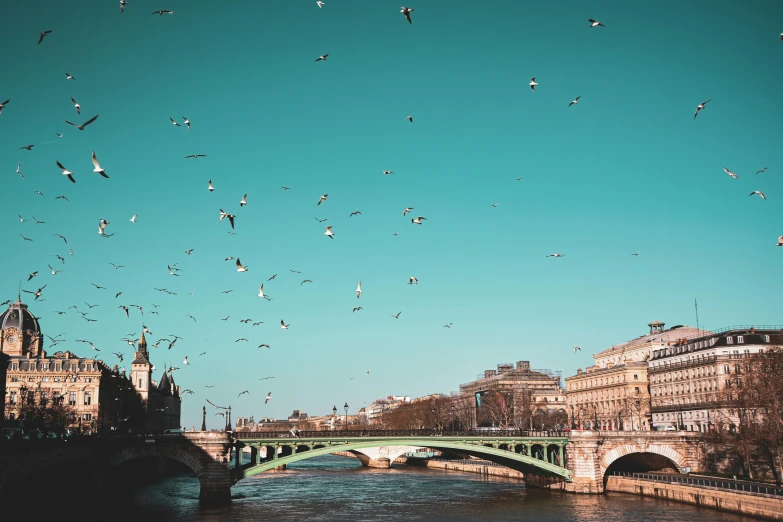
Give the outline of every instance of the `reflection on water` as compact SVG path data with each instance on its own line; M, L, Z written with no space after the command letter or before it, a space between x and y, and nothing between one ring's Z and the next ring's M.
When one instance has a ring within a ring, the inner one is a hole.
M297 521L471 521L510 521L514 520L595 522L706 521L750 521L755 519L672 502L623 494L577 495L533 489L526 490L520 481L464 473L403 467L389 470L362 468L358 460L335 456L328 456L301 461L290 465L288 471L264 473L241 481L232 488L232 504L224 508L202 511L198 506L199 481L193 476L178 476L130 491L113 509L112 520L154 522L179 520L212 522L254 520Z

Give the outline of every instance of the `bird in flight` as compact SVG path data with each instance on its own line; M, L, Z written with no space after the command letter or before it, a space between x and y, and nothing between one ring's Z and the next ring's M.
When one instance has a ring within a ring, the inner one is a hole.
M599 21L597 21L593 19L589 19L590 27L591 28L593 28L599 26L605 27L603 23Z
M175 13L171 10L156 10L158 11L154 11L151 13L152 15L157 14L161 16L164 14L168 14L172 15Z
M332 231L333 226L327 226L324 235L328 236L331 240L332 239L334 238L334 234Z
M123 309L126 314L126 318L129 318L129 310L127 306L121 305L117 308Z
M756 190L749 194L749 196L752 196L757 194L764 200L766 200L765 194L761 191Z
M407 215L406 214L414 209L413 207L406 207L403 212L403 216Z
M356 297L359 298L362 292L362 287L361 289L362 284L361 280L358 284L356 291Z
M189 357L185 356L183 362L184 365L188 365L190 364L188 360L188 358Z
M530 82L529 85L532 91L535 92L535 87L539 85L536 81L535 77L533 77Z
M211 192L215 190L211 179L209 179L208 182L208 190Z
M243 394L247 394L251 393L247 390L245 390L241 392L240 393L238 396L239 397L243 395Z
M282 319L280 323L281 325L281 329L288 329L290 325L291 324L285 324L283 320Z
M228 218L230 224L232 229L234 229L234 221L235 215L226 213L226 212L219 208L220 212L220 216L219 221L221 221L225 218ZM210 181L210 185L211 187L211 183Z
M271 398L271 392L269 392L266 397L264 403L265 404L267 404Z
M0 104L0 114L1 114L3 109L10 101L10 99L9 99L1 103Z
M66 79L69 80L74 80L75 82L75 77L70 74L66 72L65 71Z
M247 199L246 201L247 195L248 194L244 194L243 198L240 201L240 207L242 207L246 205L247 203Z
M407 120L412 123L413 121L413 116L410 115L406 117Z
M190 120L183 116L184 123L185 123L189 131L191 131L191 124Z
M263 288L263 284L261 284L259 289L259 293L258 296L262 298L266 298L268 297L264 295Z
M77 111L77 114L80 114L80 111L81 107L79 103L72 97L70 98L75 107Z
M640 252L641 251L637 251L637 252L630 254L633 256L639 256Z
M262 347L266 348L270 348L271 350L271 346L269 344L263 343L258 346L258 348L262 348Z
M410 14L415 9L406 7L401 7L401 12L405 17L409 23L409 24L413 24L411 19Z
M48 30L40 32L40 36L38 41L38 45L42 44L41 43L44 39L47 36L53 31L51 30Z
M69 180L73 183L76 183L72 172L68 170L58 161L56 161L57 166L61 169L63 170L62 175L67 176Z
M573 101L569 103L569 107L575 104L578 104L578 102L581 97L582 96L577 96Z
M402 311L398 312L399 313L395 315L393 314L390 315L396 319L398 319L401 313L401 312Z
M24 149L29 151L36 145L32 144L30 145L28 145L20 147L18 150L20 150Z
M545 257L564 257L564 255L563 254L555 253L553 254L548 255Z
M490 205L494 208L497 208L498 207L500 203L494 203L496 204L492 204Z
M783 235L779 237L778 240L777 246L779 247L783 247Z
M409 283L407 284L411 285L415 284L418 285L418 279L415 277L411 276L410 278L409 276Z
M727 174L733 178L737 179L738 177L738 175L728 169L724 167L723 169Z
M359 211L355 211L349 214L349 218L353 216L354 215L361 215L361 212Z
M706 104L712 100L707 100L698 105L695 112L694 117L694 121L701 110L705 108Z
M576 351L581 351L581 347L577 346L574 346L573 351L574 349L574 353L578 352Z
M275 378L274 376L271 376L267 377L261 378L258 380L266 380Z
M56 275L58 273L64 271L62 270L56 270L51 267L51 265L47 265L51 271L52 275Z
M32 242L33 240L24 236L21 233L20 235L23 239L23 240L27 241L31 241Z
M189 249L185 251L186 255L191 255L191 253L195 250L193 249Z
M37 271L30 273L27 281L31 280L34 277L38 274L38 271Z
M322 9L322 7L324 4L325 3L321 0L317 0L316 3L320 9L321 7Z
M124 13L124 9L128 2L126 1L128 0L120 0L120 5L121 13Z
M109 223L108 221L100 217L99 222L99 228L98 232L100 235L104 235L104 232Z
M426 220L427 218L420 216L416 217L418 218L412 219L411 218L411 222L414 224L418 224L420 225L422 224L421 220Z
M242 265L239 258L236 259L237 272L245 272L249 269L248 268Z
M134 214L130 220L132 223L135 223L137 218L137 214Z
M385 175L392 175L393 173L393 171L388 170L384 170L383 173Z
M450 324L444 325L444 328L451 328L451 327L453 323L448 323Z
M769 168L765 166L765 167L757 171L756 174L762 173L766 171Z
M92 123L97 119L99 115L96 115L84 123L80 125L71 122L67 120L63 120L68 124L74 126L81 131L83 131L87 125L91 124Z
M317 204L318 205L319 205L324 201L328 199L328 194L325 194L321 196Z
M16 172L22 179L26 179L25 178L21 170L21 164L19 161L17 167ZM57 199L56 197L55 199Z
M44 285L44 286L35 291L36 292L31 291L23 290L24 292L29 293L35 295L35 299L33 300L37 301L40 298L42 294L42 290L46 288L47 285Z
M200 157L205 157L208 155L204 154L192 154L184 157L186 158L184 159L192 158L196 159Z
M357 311L362 310L362 307L360 306L358 307L354 307L352 311L354 314Z
M242 341L246 342L250 342L245 338L239 338L235 340L235 343Z
M315 62L323 60L327 60L328 54L328 53L318 57L315 61Z
M313 218L320 223L324 222L324 221L328 220L328 218L320 219L316 217L317 218Z
M66 200L66 201L70 202L70 201L66 196L62 195L61 195L54 198L55 200L60 199Z
M93 172L99 174L105 178L109 178L105 171L100 165L96 156L95 152L93 150L92 155L92 161L94 165L94 167Z

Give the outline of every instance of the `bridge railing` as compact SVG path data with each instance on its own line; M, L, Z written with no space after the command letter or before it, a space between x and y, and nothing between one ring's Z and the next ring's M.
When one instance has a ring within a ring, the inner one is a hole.
M392 437L484 437L488 439L501 438L567 438L568 433L561 431L536 431L514 430L461 430L457 431L415 430L340 430L318 431L295 431L287 431L235 432L235 437L239 439L301 438L321 438L328 439Z
M778 496L783 496L783 488L765 484L722 479L716 479L705 477L688 477L680 475L675 475L627 472L616 471L611 474L617 476L660 482L681 484L743 492L755 494L762 494Z

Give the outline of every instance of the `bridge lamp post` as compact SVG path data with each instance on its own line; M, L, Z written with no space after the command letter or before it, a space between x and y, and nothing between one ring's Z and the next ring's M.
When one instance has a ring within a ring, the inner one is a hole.
M337 410L336 405L334 405L332 410L333 412L332 425L332 429L333 431L335 427L334 423L336 419L336 412Z
M344 405L345 417L345 431L347 431L348 427L348 411L349 407L346 401Z

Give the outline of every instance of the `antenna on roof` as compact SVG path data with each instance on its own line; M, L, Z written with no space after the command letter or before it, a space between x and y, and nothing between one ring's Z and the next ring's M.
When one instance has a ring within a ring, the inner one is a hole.
M695 311L696 317L697 330L698 330L700 337L701 335L701 333L699 325L698 310L698 306L696 298L694 298Z

